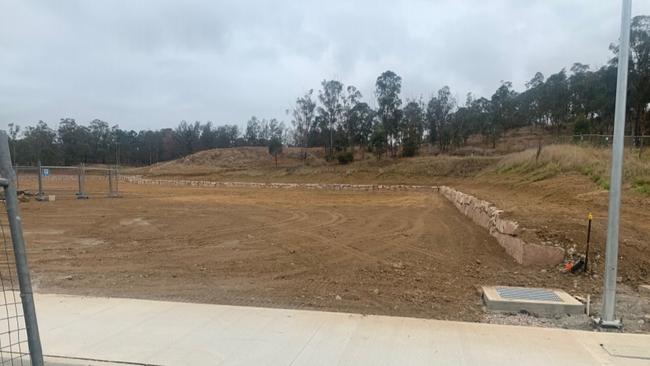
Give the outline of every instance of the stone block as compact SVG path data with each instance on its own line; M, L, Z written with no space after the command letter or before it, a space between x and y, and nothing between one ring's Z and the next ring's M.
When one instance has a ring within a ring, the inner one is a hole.
M524 248L525 242L519 238L499 233L500 232L495 232L491 235L493 235L499 244L501 246L505 249L506 253L512 257L517 263L522 264L524 263Z
M530 243L525 243L524 248L523 246L524 251L521 264L526 265L539 265L543 266L552 265L556 265L562 262L565 256L565 251L563 248L552 246L548 246Z
M515 236L519 234L519 225L516 221L502 219L496 216L494 223L496 230L501 233L504 234Z

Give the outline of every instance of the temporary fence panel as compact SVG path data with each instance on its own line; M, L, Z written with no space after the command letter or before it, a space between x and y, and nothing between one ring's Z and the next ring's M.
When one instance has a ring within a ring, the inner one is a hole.
M8 137L4 131L0 131L0 185L4 193L3 206L7 214L6 222L0 217L0 287L2 292L0 296L0 365L24 365L43 366L43 358L32 290L30 275L27 262L18 202L16 183L16 177L9 152Z
M39 197L53 195L57 198L87 198L95 196L119 197L117 181L118 171L114 168L87 167L83 164L78 166L18 166L14 167L17 177L18 192Z

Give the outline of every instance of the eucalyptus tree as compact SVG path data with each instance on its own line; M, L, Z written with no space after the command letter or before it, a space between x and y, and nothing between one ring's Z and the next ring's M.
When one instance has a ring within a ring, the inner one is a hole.
M508 81L502 81L501 85L492 96L490 101L491 113L491 117L486 125L484 129L484 135L490 138L492 142L492 147L495 148L497 139L510 124L511 126L515 110L515 98L517 94L512 88L512 83Z
M409 157L416 155L418 153L422 139L424 128L424 113L421 102L417 101L410 101L405 106L403 110L403 118L400 126L402 139L402 155Z
M447 85L438 90L437 94L431 98L427 104L426 113L426 122L429 142L433 144L438 142L440 151L446 151L449 146L451 139L451 135L449 126L452 114L456 107L456 101Z
M358 132L359 124L358 116L353 115L359 112L356 108L361 102L362 94L355 86L349 85L346 89L346 93L343 98L342 116L342 120L340 124L340 129L344 138L345 136L344 148L350 147L353 151L354 149L355 137Z
M358 102L350 111L349 120L349 124L351 140L351 146L358 145L360 148L363 155L368 148L371 135L373 131L376 113L366 102Z
M641 15L634 17L631 24L630 37L630 81L631 85L630 92L630 104L632 111L632 120L631 133L636 136L645 134L646 130L646 120L648 109L650 102L650 16Z
M343 84L336 80L323 80L321 83L321 89L319 92L319 100L321 104L318 108L318 113L321 118L321 121L324 125L320 127L322 130L327 129L329 133L329 157L333 156L334 131L340 121L343 110Z
M304 95L296 99L296 103L292 111L292 122L294 130L294 142L301 147L301 158L303 162L306 158L306 149L308 145L310 133L314 127L315 120L316 102L312 99L313 89L311 89Z
M396 156L397 146L400 142L399 129L399 124L401 120L402 112L400 108L402 103L400 98L402 78L392 71L389 70L382 73L376 80L375 89L378 105L378 110L377 112L379 120L383 128L383 133L387 140L387 145L392 156Z

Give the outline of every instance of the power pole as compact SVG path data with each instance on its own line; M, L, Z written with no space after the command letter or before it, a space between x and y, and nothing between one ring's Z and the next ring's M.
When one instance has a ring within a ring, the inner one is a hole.
M630 36L631 16L631 0L623 0L620 36L620 42L618 54L618 66L613 143L612 154L612 162L609 201L608 225L607 236L602 315L598 322L601 327L618 328L622 327L621 321L615 317L615 304L619 241L619 220L621 197L621 192L624 152L624 132L626 113L626 103Z

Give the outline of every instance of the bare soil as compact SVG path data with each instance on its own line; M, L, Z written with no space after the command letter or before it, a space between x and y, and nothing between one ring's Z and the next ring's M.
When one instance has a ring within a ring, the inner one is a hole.
M508 176L500 175L500 183L494 183L496 177L486 176L471 180L457 180L453 186L463 191L490 200L525 227L532 229L540 239L559 244L568 249L573 248L580 253L585 253L589 212L593 215L590 250L590 257L594 280L589 293L598 295L602 287L602 279L600 275L604 272L605 249L607 231L608 199L609 192L594 185L587 176L576 174L564 174L540 181L523 183L517 180L508 180ZM650 283L650 200L628 189L623 195L620 228L619 271L620 281L635 289L641 284Z
M88 200L75 200L71 194L59 194L54 202L25 202L21 206L30 262L37 291L58 293L188 301L192 302L315 309L473 321L483 321L482 303L476 286L491 284L560 287L575 293L583 290L583 281L551 269L519 266L512 260L485 230L469 221L441 196L428 192L365 192L261 189L201 188L133 185L122 183L123 198L113 199L96 194Z

